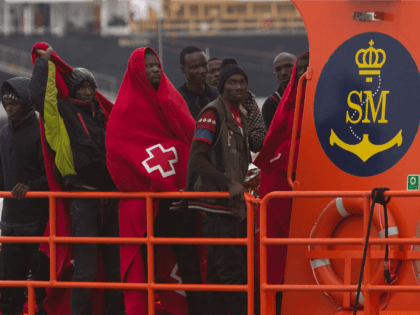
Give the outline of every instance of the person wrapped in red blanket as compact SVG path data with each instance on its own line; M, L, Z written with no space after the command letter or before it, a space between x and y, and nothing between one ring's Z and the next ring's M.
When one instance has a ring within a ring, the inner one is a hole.
M131 55L108 126L106 143L108 167L118 189L125 192L146 191L178 191L186 187L186 171L195 123L182 96L175 89L162 70L160 62L155 52L149 46L135 50ZM170 210L172 201L166 198L155 203L155 219L154 224L156 233L164 232L171 237L195 237L195 221L189 212L178 212ZM120 201L120 229L122 237L143 237L146 231L146 203L144 199L125 199ZM121 245L121 276L123 282L136 283L144 283L146 278L141 245ZM200 267L196 245L177 245L171 247L175 255L183 283L201 283ZM124 290L127 315L147 314L147 292L138 290ZM160 295L161 305L173 315L181 315L188 314L184 296L175 291L161 291ZM204 292L187 292L188 309L191 315L207 314L206 296ZM158 264L167 263L168 256L156 259ZM175 274L177 266L172 265L172 274Z
M94 77L88 70L81 68L72 69L61 60L46 43L39 43L34 46L32 53L34 68L30 84L30 98L41 116L45 131L41 127L47 175L51 191L67 189L72 191L117 190L106 167L105 142L105 126L112 104L96 91L96 83ZM118 237L118 200L72 198L69 203L70 217L65 204L60 200L57 205L57 235L68 235L70 231L73 236L111 236ZM94 281L97 276L98 248L100 247L106 274L106 280L112 282L120 282L119 245L107 244L99 246L95 244L73 244L74 260L74 268L73 281ZM44 304L49 314L69 314L70 309L72 315L101 313L100 303L92 307L91 289L71 289L70 308L67 291L61 292L50 290ZM105 309L105 314L125 314L122 290L108 290ZM71 277L71 254L68 247L59 247L57 251L58 279Z
M287 180L287 171L291 145L291 141L297 91L297 86L299 78L305 73L309 63L309 53L304 53L295 62L291 78L279 105L269 129L262 149L254 162L261 170L261 176L259 196L261 199L267 194L273 191L290 191L291 189ZM292 198L278 198L270 201L267 210L267 236L273 238L287 238L289 235L289 230L292 207ZM287 245L267 246L267 260L268 284L278 284L282 283L285 272L287 249ZM298 129L294 159L293 172L296 173L296 167L300 140L306 85L302 89L302 94L300 114L298 122Z

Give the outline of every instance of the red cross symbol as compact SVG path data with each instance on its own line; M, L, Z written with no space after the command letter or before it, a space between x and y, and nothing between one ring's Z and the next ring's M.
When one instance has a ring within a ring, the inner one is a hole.
M176 263L170 275L170 277L178 281L178 284L182 284L182 278L180 276L179 269L177 264ZM175 291L185 297L186 297L186 292L184 291Z
M173 164L178 162L178 158L177 153L175 147L172 147L168 149L164 149L161 143L153 146L146 149L146 150L149 155L147 159L142 162L143 165L149 173L150 173L156 170L159 170L163 178L176 174Z

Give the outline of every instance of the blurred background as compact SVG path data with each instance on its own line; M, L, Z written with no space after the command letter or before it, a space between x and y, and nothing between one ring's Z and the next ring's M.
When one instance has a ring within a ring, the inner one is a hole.
M208 57L234 57L249 76L249 90L254 93L260 106L279 86L273 74L273 59L278 53L286 51L298 55L309 50L305 28L301 16L291 1L280 0L276 1L256 0L252 1L200 0L132 0L128 1L116 0L0 0L0 83L14 76L31 76L31 65L30 52L33 45L41 41L49 43L63 60L73 67L86 67L94 73L100 91L114 101L124 74L130 54L138 47L151 46L158 52L163 62L163 70L177 89L186 81L180 69L179 54L184 47L190 45L197 46L207 53ZM7 121L4 109L0 105L0 129Z

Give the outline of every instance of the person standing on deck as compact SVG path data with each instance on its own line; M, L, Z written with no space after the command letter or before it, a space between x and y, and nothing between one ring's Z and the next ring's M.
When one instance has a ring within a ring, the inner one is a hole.
M181 70L184 74L187 82L179 88L178 91L182 96L187 104L188 107L193 118L196 119L201 110L208 104L216 99L219 94L218 89L206 83L209 69L206 55L200 48L193 46L187 46L181 51L180 58Z
M242 238L241 227L246 211L244 196L246 189L242 186L248 170L250 159L248 139L248 127L247 122L240 108L248 89L248 75L239 67L234 59L229 59L224 62L220 73L219 90L221 94L217 99L209 104L198 116L188 164L187 185L187 191L229 191L231 199L206 199L188 200L188 210L200 211L205 215L202 220L203 237L211 238ZM207 284L246 284L246 259L240 245L207 245L208 252L207 263ZM210 315L247 315L247 297L246 292L208 292Z
M267 99L263 105L262 110L262 114L267 131L270 126L272 120L287 87L290 81L291 76L294 64L296 60L296 56L287 52L283 52L278 55L274 60L273 65L274 71L274 75L276 78L278 83L280 84L278 90L274 93Z
M47 50L37 50L39 57L36 59L30 85L30 98L44 121L46 141L50 150L54 152L54 176L65 187L73 192L94 191L115 191L116 188L107 168L106 161L105 134L105 114L96 97L96 82L91 72L83 68L74 68L65 81L70 95L65 99L59 99L56 81L56 66L51 60L53 50L50 45ZM102 199L71 198L70 203L70 211L72 222L72 236L83 237L93 237L102 236L119 237L118 214L118 199ZM74 256L74 270L73 281L84 282L90 282L95 280L97 272L97 253L100 248L104 263L107 282L120 282L119 244L73 244ZM92 315L91 289L83 289L75 288L71 290L70 306L72 315ZM107 291L106 310L105 314L114 315L123 315L125 311L122 290L111 289Z
M11 191L14 198L5 198L3 202L3 208L0 225L3 236L43 236L49 218L49 199L24 198L27 191L48 191L49 187L45 171L40 132L40 126L39 121L29 97L28 91L30 79L22 77L17 77L7 80L2 84L0 94L3 105L8 117L8 124L1 129L0 134L0 191ZM27 280L30 269L33 280L44 281L49 281L49 260L47 256L39 251L40 243L4 243L1 248L0 263L0 280ZM1 287L0 312L4 315L15 315L21 313L26 299L24 293L25 288ZM47 295L45 288L36 288L35 293L37 305L37 315L47 315L43 303Z

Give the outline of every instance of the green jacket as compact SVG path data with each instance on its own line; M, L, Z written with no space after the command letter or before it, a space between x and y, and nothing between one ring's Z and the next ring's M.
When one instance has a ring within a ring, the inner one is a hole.
M79 186L86 186L101 190L116 190L106 164L105 133L105 124L103 111L99 107L99 103L95 101L96 109L94 114L90 105L79 105L63 99L57 99L56 76L56 70L53 62L38 57L35 63L29 90L30 98L36 109L40 114L44 122L45 130L46 145L55 157L54 173L56 178L64 185L69 188L74 185Z

